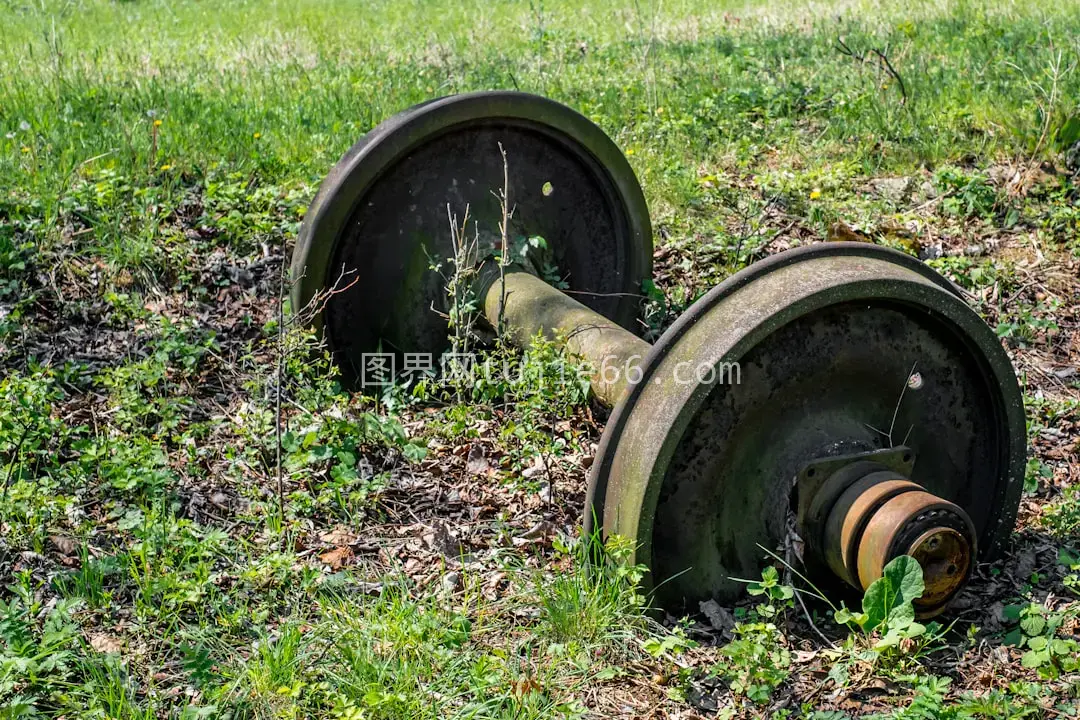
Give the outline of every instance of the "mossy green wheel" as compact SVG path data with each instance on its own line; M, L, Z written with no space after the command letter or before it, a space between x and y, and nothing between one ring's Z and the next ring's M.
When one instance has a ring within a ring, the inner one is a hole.
M757 577L765 551L784 547L796 505L796 477L806 462L906 444L918 455L910 479L964 509L974 523L983 560L1000 552L1013 528L1022 489L1026 457L1025 419L1018 381L1000 341L949 282L909 255L863 243L827 243L791 250L755 264L728 279L696 303L661 338L645 360L643 375L614 410L605 430L594 466L585 513L586 530L599 522L605 534L619 534L636 542L636 561L649 566L658 604L681 610L709 597L730 603L745 587L734 578ZM906 388L913 367L919 374L918 389Z
M510 237L544 237L557 272L578 300L628 329L636 329L642 281L651 276L651 230L645 200L633 171L613 141L584 116L557 102L525 93L497 91L449 96L412 107L379 124L352 147L326 177L302 224L292 263L294 310L316 306L315 323L324 329L330 348L347 379L357 376L364 352L439 353L447 347L446 278L431 268L453 257L448 211L461 219L467 209L481 243L492 247L499 236L504 169L500 146L505 150L509 177Z

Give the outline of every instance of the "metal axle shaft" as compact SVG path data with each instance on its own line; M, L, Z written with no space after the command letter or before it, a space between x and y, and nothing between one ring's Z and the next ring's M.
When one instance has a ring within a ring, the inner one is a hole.
M517 347L527 348L537 335L553 341L561 339L570 351L584 359L592 370L591 388L598 400L607 407L613 407L640 373L641 362L652 347L648 343L528 272L507 268L502 280L493 273L486 278L486 289L482 294L485 315L492 327L503 326Z

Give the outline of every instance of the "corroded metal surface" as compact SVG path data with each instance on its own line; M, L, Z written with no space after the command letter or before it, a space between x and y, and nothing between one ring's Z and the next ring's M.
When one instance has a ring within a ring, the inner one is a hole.
M467 206L483 243L493 244L502 214L497 194L503 188L503 164L499 143L505 149L509 168L510 238L540 236L547 241L559 273L586 305L624 327L635 329L642 281L651 275L651 232L646 205L634 173L614 143L588 119L556 102L530 94L499 91L452 96L417 105L381 123L348 151L325 179L304 220L293 257L293 308L300 310L334 286L349 288L331 297L315 321L325 329L332 352L347 377L356 372L363 353L380 350L401 353L440 353L447 345L445 279L430 266L452 256L447 209L462 219Z
M916 605L923 617L929 617L943 610L949 601L962 587L970 576L975 549L971 543L971 538L952 528L932 528L914 541L904 553L915 558L923 568L925 591Z
M853 484L872 473L888 470L903 478L910 477L917 459L914 451L904 445L867 452L838 455L814 460L806 464L797 477L793 489L797 502L796 522L804 544L803 561L810 573L819 577L831 571L827 557L834 544L827 541L825 536L828 518L841 495ZM835 575L851 584L856 572L833 571Z
M648 354L642 380L634 385L610 418L594 467L584 521L589 529L595 516L606 532L628 536L640 544L635 560L649 566L659 603L676 609L710 597L732 601L743 589L732 577L750 577L759 570L763 547L780 547L787 532L793 480L809 460L885 448L904 440L920 456L910 478L931 493L963 508L971 518L983 558L998 553L1013 526L1022 484L1026 448L1022 399L1012 368L995 335L944 279L908 255L870 245L835 243L789 251L756 264L717 287L686 313ZM737 361L741 374L738 384L713 373L705 382L678 382L675 369L680 362L716 369ZM922 376L922 387L899 398L914 364Z
M822 527L818 527L821 513L806 513L799 529L808 540L807 546L815 561L823 561L834 574L855 588L864 591L883 574L884 566L900 555L913 555L923 568L925 592L915 604L920 616L927 617L939 613L968 579L977 543L974 528L963 508L923 491L923 487L876 463L856 459L849 465L838 469L821 487L813 504L828 504L830 509Z
M503 281L492 275L484 285L482 296L485 315L492 327L503 321L513 342L520 347L527 347L538 334L550 340L561 339L570 351L584 359L591 369L591 387L599 402L611 408L624 394L630 379L640 372L639 365L650 349L648 343L531 274L523 271L511 270L506 273Z
M743 586L730 578L753 575L759 568L760 546L777 547L786 539L791 515L823 523L833 502L868 472L879 474L849 505L860 508L857 521L808 538L811 559L833 544L837 555L820 565L857 584L896 552L915 552L933 569L928 598L948 596L957 573L968 573L976 547L985 559L999 552L1013 525L1022 484L1026 448L1022 400L1014 373L997 339L946 280L906 254L862 243L830 243L783 252L734 275L693 305L651 349L623 328L633 328L643 280L651 273L651 234L645 202L633 172L614 144L587 119L558 103L523 93L491 92L440 98L400 113L368 133L331 171L308 211L293 258L294 308L314 307L347 381L367 352L440 353L447 344L445 277L432 268L453 255L447 209L461 217L468 208L483 254L498 245L504 167L500 144L509 157L510 238L542 236L556 270L582 301L571 300L530 274L514 274L511 294L485 294L487 316L505 318L517 342L526 345L536 332L566 339L572 350L616 371L592 383L602 403L616 403L591 474L584 523L637 540L636 561L649 565L659 603L678 607L705 598L733 599ZM823 487L815 463L879 451L866 473ZM939 506L904 516L917 493L878 488L906 477L923 487ZM912 454L894 457L897 444L911 445ZM913 367L921 378L906 391ZM829 502L806 500L824 492Z
M858 563L860 556L861 541L865 531L878 509L899 494L921 489L918 485L887 471L881 471L867 475L851 486L840 497L829 516L825 530L825 559L836 574L853 586L866 588L860 581Z
M967 580L977 543L973 526L966 513L958 506L921 490L898 493L874 511L859 541L858 562L859 587L865 588L880 577L885 566L897 556L907 554L915 556L923 566L925 593L914 605L920 616L927 617L938 613Z

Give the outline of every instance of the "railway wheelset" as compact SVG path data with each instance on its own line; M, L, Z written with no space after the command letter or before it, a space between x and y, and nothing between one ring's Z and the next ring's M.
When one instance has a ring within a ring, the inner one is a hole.
M305 217L292 262L294 308L321 305L315 321L346 378L360 373L365 353L441 353L449 347L445 282L431 261L455 256L447 208L468 209L479 243L497 244L504 208L498 193L506 188L510 236L544 238L544 262L512 264L498 279L480 270L477 291L485 316L517 344L526 345L538 334L564 341L593 367L609 369L591 378L596 399L612 408L590 475L583 520L585 533L618 534L635 542L634 562L646 565L655 604L679 612L707 599L733 603L745 586L734 578L756 577L767 548L780 548L797 536L803 566L822 587L868 587L892 558L911 554L923 567L926 591L914 605L922 618L938 614L966 583L976 562L1000 554L1015 524L1027 458L1023 399L1011 364L998 339L949 281L905 253L867 243L823 243L799 247L762 259L730 277L699 299L651 346L635 333L643 283L652 275L652 232L644 196L631 167L614 142L586 117L554 101L524 93L496 91L451 96L416 105L382 122L352 147L326 177ZM555 274L566 292L544 280Z

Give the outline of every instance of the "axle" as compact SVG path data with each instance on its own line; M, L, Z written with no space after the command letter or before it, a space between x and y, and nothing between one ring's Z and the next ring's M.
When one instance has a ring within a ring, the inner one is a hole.
M591 389L598 400L606 407L613 407L627 390L631 378L640 376L640 364L651 348L648 343L530 273L523 270L508 268L502 278L494 273L486 273L481 280L481 294L486 319L494 327L504 326L512 342L524 349L538 334L549 340L562 340L571 353L583 359L592 370Z
M326 178L304 218L293 258L293 308L312 310L347 385L363 387L369 355L442 354L449 346L446 282L431 261L459 257L461 248L447 229L448 211L466 212L478 236L544 238L522 267L482 270L477 296L490 323L523 348L539 336L561 342L590 365L592 392L611 411L593 461L582 515L584 534L620 535L633 544L630 562L649 568L643 582L657 604L674 613L696 610L701 600L736 601L760 566L763 547L804 547L802 559L813 578L866 588L893 557L910 553L923 566L926 591L917 606L921 615L935 614L962 586L977 558L989 560L1004 549L1015 523L1026 465L1026 427L1020 385L999 339L949 281L906 253L867 243L809 243L754 262L698 299L650 346L634 335L642 284L652 277L652 229L645 197L631 167L615 143L588 119L566 106L530 94L496 91L440 98L406 109L362 136ZM568 295L544 283L538 267L550 268L569 285Z

